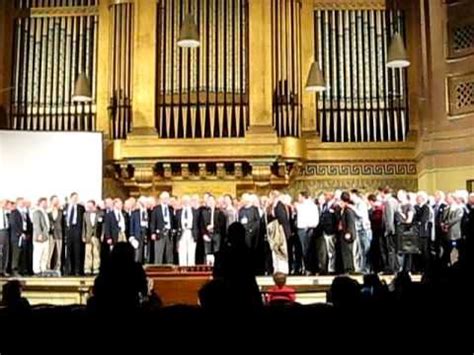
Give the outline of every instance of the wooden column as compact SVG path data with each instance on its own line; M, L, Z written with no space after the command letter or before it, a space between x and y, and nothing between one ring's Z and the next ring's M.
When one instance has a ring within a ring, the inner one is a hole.
M269 133L273 131L272 124L272 86L271 19L271 1L267 0L249 0L249 41L250 45L249 52L249 70L250 124L249 133Z
M316 133L316 103L315 94L313 93L306 92L304 87L312 63L315 59L315 44L314 21L314 0L302 0L301 22L302 30L301 28L302 39L301 43L302 59L302 70L303 92L302 97L303 105L302 128L303 136L311 135Z
M134 56L137 60L133 62L134 67L133 70L133 129L132 134L139 135L156 135L155 122L155 82L156 57L155 53L156 37L156 19L157 5L156 1L150 0L135 0L135 19Z
M110 119L108 110L110 93L109 90L110 64L109 60L110 56L110 47L109 43L110 33L109 18L110 20L109 7L109 1L100 1L99 10L99 35L98 61L97 74L97 130L103 132L105 140L110 137Z

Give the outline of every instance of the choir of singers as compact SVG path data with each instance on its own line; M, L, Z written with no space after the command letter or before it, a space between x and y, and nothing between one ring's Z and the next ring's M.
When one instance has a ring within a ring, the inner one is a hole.
M301 191L294 202L290 195L272 191L267 197L244 193L239 200L227 194L217 198L210 194L175 197L163 191L158 198L142 196L125 200L108 198L97 202L92 200L81 203L77 193L72 193L63 204L57 196L39 199L34 206L22 197L14 201L0 200L0 276L16 275L90 275L99 273L101 263L117 242L128 242L134 247L137 262L155 264L177 264L181 266L193 266L197 264L213 265L216 256L227 244L227 228L234 222L240 222L245 228L245 243L251 252L252 260L242 260L242 263L254 263L257 274L271 274L278 271L287 274L318 274L382 272L393 273L402 270L423 272L436 262L449 266L462 257L465 240L474 234L473 225L474 194L463 191L445 194L440 191L429 197L425 192L411 193L401 190L395 194L387 187L370 194L363 194L356 190L325 192L313 197Z

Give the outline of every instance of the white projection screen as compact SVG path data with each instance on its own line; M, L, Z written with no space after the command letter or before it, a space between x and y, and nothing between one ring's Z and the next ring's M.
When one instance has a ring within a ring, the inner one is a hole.
M0 198L14 199L18 197L24 197L35 203L39 197L59 196L62 201L72 192L78 192L81 202L90 199L99 200L102 196L103 150L102 139L102 133L76 132L48 132L4 131L0 130Z

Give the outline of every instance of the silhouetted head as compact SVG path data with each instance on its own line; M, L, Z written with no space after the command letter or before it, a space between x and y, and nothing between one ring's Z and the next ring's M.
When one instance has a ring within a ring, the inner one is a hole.
M217 310L225 308L228 303L229 297L229 288L225 281L221 279L214 279L207 283L200 289L198 293L200 305L207 310Z
M128 243L124 242L118 242L114 247L111 254L111 262L116 265L124 265L129 264L134 262L134 250L132 246Z
M345 276L340 276L335 278L331 286L329 296L330 301L336 306L350 306L355 304L359 302L360 298L360 288L359 283L355 280L349 277Z
M22 286L19 280L12 280L3 285L2 290L2 303L6 305L9 305L21 299Z
M231 247L236 248L245 247L245 230L244 226L240 223L238 222L234 222L229 226L228 233L229 242L231 246Z
M402 290L408 287L412 284L412 281L408 271L400 271L396 276L393 281L394 286L395 290Z

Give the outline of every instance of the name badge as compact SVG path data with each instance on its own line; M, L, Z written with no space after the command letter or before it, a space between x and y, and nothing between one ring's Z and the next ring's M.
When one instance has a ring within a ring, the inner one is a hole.
M245 217L241 219L241 223L245 225L246 224L248 223L248 219Z

